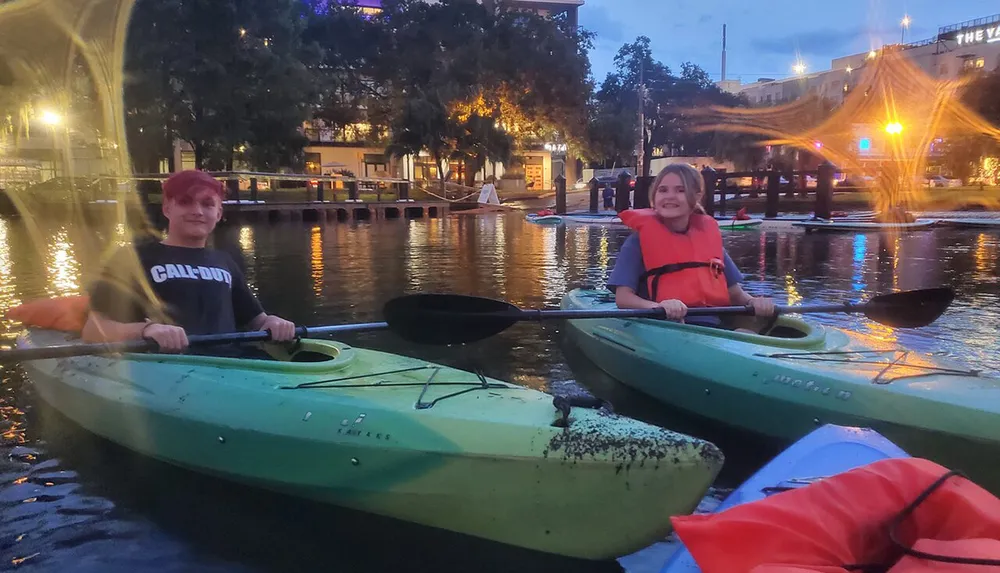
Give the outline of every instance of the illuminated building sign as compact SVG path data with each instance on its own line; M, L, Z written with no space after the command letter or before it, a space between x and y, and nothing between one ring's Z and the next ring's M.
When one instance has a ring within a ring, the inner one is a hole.
M1000 42L1000 24L990 24L988 26L963 30L956 32L954 38L957 43L961 46L985 43L989 43Z

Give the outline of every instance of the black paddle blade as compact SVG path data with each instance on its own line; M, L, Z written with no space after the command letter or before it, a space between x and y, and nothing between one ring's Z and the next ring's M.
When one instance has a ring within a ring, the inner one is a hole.
M864 310L866 316L874 321L894 327L903 328L914 328L927 326L932 323L945 312L955 297L955 293L950 287L936 288L901 292L875 296L865 305Z
M508 302L485 298L447 294L419 294L399 297L384 304L383 315L391 330L406 340L417 343L433 345L444 345L474 342L491 337L505 330L517 322L520 310Z

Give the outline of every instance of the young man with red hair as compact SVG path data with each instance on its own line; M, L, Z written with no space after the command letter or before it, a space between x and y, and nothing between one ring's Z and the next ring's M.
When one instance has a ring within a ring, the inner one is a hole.
M188 347L188 334L215 334L232 332L240 328L270 331L274 341L286 341L294 338L295 324L274 315L267 315L248 287L241 271L230 255L206 247L208 239L222 216L223 187L221 182L201 171L188 170L173 174L163 184L163 213L169 222L166 240L135 246L135 252L147 283L163 306L160 310L143 295L144 289L125 270L133 263L131 247L116 254L90 289L91 312L82 333L83 339L90 342L152 339L165 352L179 352Z

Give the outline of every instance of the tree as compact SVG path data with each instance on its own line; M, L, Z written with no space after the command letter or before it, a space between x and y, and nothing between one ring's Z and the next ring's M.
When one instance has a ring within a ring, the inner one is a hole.
M627 165L634 154L639 135L637 109L627 104L633 99L624 93L625 88L619 75L612 73L606 79L590 103L591 113L588 135L589 140L588 153L589 157L604 164L605 168L609 165Z
M682 63L680 76L673 75L668 67L653 59L649 38L640 35L634 42L622 46L615 58L616 70L605 79L592 104L591 135L591 153L609 161L619 162L633 155L640 137L643 144L642 175L649 176L652 157L656 148L669 155L719 156L723 154L739 154L744 161L754 159L736 148L734 138L724 139L719 133L698 131L695 110L721 105L746 105L740 98L721 91L700 67L689 62ZM644 124L638 128L640 105L644 116Z
M385 113L380 113L383 95L379 85L373 81L383 30L377 22L365 17L357 8L347 4L327 2L311 10L304 36L304 41L317 47L321 52L319 64L315 70L315 82L322 87L313 120L323 127L340 132L345 139L362 134L372 144L383 141L386 129ZM370 125L371 129L361 134L357 133L357 126Z
M127 130L140 157L170 156L167 147L176 136L193 144L198 168L231 170L239 149L258 167L271 169L299 164L304 140L297 132L316 99L310 67L319 53L302 45L306 5L297 0L140 0L135 8L126 63Z
M514 145L524 146L560 138L581 145L586 139L589 64L585 55L590 37L559 21L499 6L493 8L464 0L444 0L436 5L410 0L387 0L378 19L384 34L373 79L383 95L385 122L393 127L390 147L396 154L418 142L437 146L446 141L455 147L438 159L456 158L465 163L466 183L470 184L486 159L501 160ZM418 147L425 150L434 155L431 147ZM433 128L437 133L418 133Z
M407 155L416 155L426 150L434 160L439 172L441 190L444 191L445 171L442 167L442 161L452 155L456 150L457 128L440 94L418 90L410 91L410 97L400 102L402 108L395 114L391 129L391 138L386 150L388 154L398 158Z
M456 150L452 158L460 159L466 167L465 173L466 177L465 184L469 186L474 185L474 175L485 166L487 161L507 163L511 159L513 142L509 134L498 126L494 118L472 114L459 126L456 144Z
M961 100L969 110L979 115L988 125L954 125L944 139L942 147L942 163L948 173L953 177L964 179L979 175L991 178L995 174L981 173L982 157L1000 155L1000 141L986 134L989 130L1000 128L1000 103L992 92L982 91L1000 89L1000 68L980 76L967 84L961 95Z

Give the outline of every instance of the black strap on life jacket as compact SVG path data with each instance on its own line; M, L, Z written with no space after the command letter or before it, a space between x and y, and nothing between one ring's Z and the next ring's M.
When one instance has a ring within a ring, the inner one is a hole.
M724 267L722 263L718 262L685 262L665 265L646 271L640 276L640 284L645 284L648 278L652 277L653 279L649 294L650 300L654 300L658 289L658 282L661 276L689 269L709 267L716 269L716 276L723 271Z
M935 491L939 488L951 477L958 476L968 479L960 471L952 470L942 476L927 488L911 503L896 515L888 527L888 534L891 542L905 554L920 559L931 561L949 563L1000 567L1000 560L990 559L971 558L925 553L906 546L898 540L897 531L899 527L906 518ZM844 569L869 573L885 573L895 564L852 564L843 566Z

